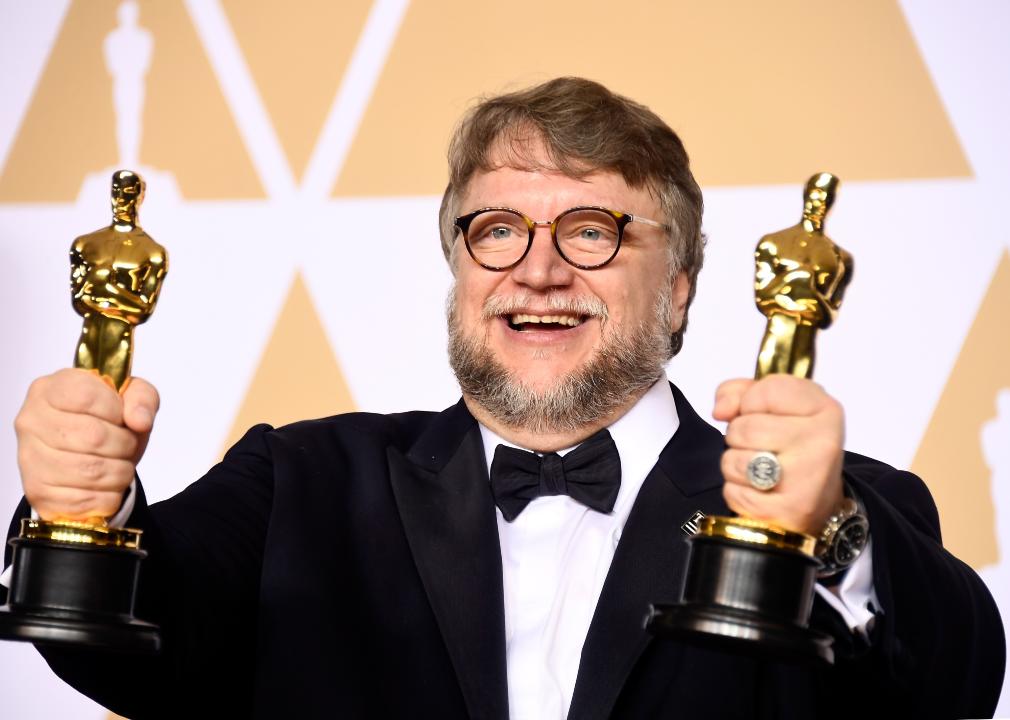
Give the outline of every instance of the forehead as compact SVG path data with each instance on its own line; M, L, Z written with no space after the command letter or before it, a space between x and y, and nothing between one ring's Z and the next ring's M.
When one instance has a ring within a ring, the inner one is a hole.
M597 170L575 178L553 168L521 168L509 166L500 166L490 170L477 172L471 179L461 200L459 209L462 214L483 207L509 207L519 210L536 219L550 219L566 209L580 205L600 206L653 218L659 215L658 205L648 188L631 188L618 172Z
M596 205L653 218L659 216L659 205L648 187L632 187L618 171L596 168L582 159L557 155L549 149L543 137L535 131L513 128L511 132L500 134L488 149L483 168L477 170L466 185L457 209L463 213L483 207L504 206L515 208L539 219L550 219L560 212L576 205Z

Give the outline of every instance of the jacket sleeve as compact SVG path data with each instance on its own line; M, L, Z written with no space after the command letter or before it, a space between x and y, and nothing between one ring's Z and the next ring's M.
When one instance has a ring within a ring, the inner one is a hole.
M106 707L134 720L192 715L230 717L251 716L260 571L270 516L273 487L268 425L253 427L204 477L171 499L149 506L140 482L135 507L126 526L143 530L141 546L149 555L141 563L135 617L159 626L163 650L155 657L123 656L92 650L59 646L38 646L51 668L69 684ZM23 500L10 530L16 534L19 520L30 511Z
M937 507L924 483L917 476L856 455L846 456L845 477L852 484L866 508L873 540L873 584L880 605L868 646L862 645L855 636L836 633L837 671L844 680L838 687L862 688L878 699L873 713L885 716L990 717L1000 696L1005 662L1005 638L999 613L986 586L974 571L942 547Z

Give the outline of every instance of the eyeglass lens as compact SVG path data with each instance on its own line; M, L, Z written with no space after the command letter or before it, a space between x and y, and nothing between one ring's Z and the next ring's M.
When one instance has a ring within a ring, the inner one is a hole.
M564 257L572 263L589 267L604 263L612 257L618 245L620 232L617 220L610 213L595 209L578 209L564 214L558 219L555 233L557 243ZM525 218L517 212L506 210L488 210L474 217L468 229L467 240L473 253L481 264L499 268L510 266L519 260L527 250L530 237L530 228Z

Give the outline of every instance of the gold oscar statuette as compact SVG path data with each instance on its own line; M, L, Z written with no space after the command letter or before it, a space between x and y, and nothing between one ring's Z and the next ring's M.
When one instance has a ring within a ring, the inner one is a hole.
M0 638L41 643L87 645L136 652L156 652L160 643L157 627L134 618L133 613L140 562L147 554L140 549L141 530L108 526L105 518L72 519L58 518L53 520L23 519L19 536L10 542L14 549L13 570L7 606L0 608ZM121 393L130 379L134 329L152 315L168 268L167 252L141 228L137 212L144 198L145 183L137 173L125 169L113 173L111 192L112 224L74 240L70 252L72 305L84 320L74 357L74 367L95 372Z
M808 628L818 566L815 537L744 517L707 516L696 522L697 532L689 539L690 549L680 604L652 606L646 621L652 633L748 653L792 659L834 660L831 637ZM829 326L836 317L853 270L853 258L824 234L824 222L838 188L838 179L827 172L812 176L805 185L803 215L799 224L761 238L755 251L755 305L768 320L757 360L755 379L779 372L811 379L814 365L816 332Z

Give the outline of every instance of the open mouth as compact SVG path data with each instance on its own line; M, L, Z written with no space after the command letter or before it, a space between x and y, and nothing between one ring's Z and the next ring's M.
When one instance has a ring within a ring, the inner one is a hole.
M512 314L504 317L511 329L521 332L528 330L559 331L570 330L582 324L589 317L563 314L553 315Z

